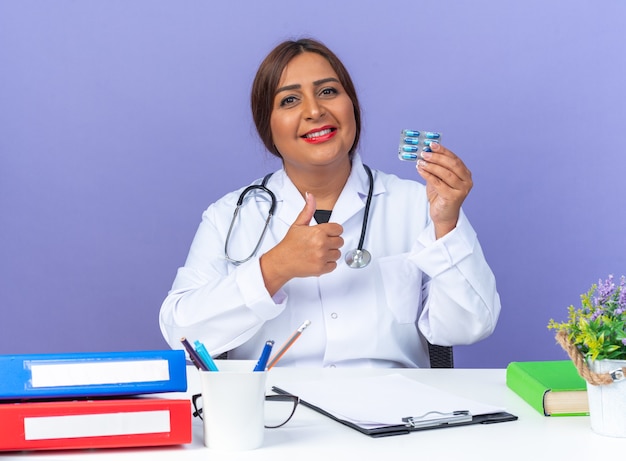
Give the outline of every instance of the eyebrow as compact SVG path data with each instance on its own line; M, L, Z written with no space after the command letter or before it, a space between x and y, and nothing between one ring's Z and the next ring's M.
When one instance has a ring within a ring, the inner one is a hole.
M333 77L330 77L322 79L313 82L313 85L317 87L318 86L322 85L329 82L333 82L340 83L338 79ZM281 87L276 90L276 94L277 94L284 91L290 91L295 89L299 89L301 88L301 84L292 84L294 85L289 85L282 87Z

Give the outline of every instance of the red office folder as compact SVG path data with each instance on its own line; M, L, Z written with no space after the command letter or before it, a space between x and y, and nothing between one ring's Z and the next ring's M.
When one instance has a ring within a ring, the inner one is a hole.
M34 401L0 404L0 451L24 450L40 450L129 447L185 444L191 442L191 409L189 400L137 397L137 398L58 401Z

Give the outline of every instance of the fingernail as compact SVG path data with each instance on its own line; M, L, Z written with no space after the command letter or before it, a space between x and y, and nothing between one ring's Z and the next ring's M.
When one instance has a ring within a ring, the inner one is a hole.
M420 158L417 162L417 166L416 164L417 169L424 168L427 164L428 163L421 159Z
M431 158L432 156L432 152L428 151L423 151L421 156L422 156L423 159L427 160Z
M438 150L440 146L438 142L434 141L430 144L431 149L436 150Z

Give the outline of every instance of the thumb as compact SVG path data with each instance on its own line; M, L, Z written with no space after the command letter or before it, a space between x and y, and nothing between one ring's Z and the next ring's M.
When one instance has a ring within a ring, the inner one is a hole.
M303 209L297 217L293 224L298 225L308 226L316 210L316 200L312 193L305 192L305 205Z

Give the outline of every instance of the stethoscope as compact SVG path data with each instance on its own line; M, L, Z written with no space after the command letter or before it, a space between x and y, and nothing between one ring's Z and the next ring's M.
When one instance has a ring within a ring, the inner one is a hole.
M272 172L264 177L261 184L248 186L239 196L226 238L224 250L226 260L236 265L244 263L254 257L260 247L269 225L269 223L275 211L277 201L275 195L266 185L272 174ZM247 258L239 260L234 259L229 256L228 249L230 239L236 219L247 195L253 191L260 191L269 195L271 203L263 230L253 251ZM346 254L345 259L348 267L357 269L366 267L371 262L371 256L370 252L363 248L364 241L367 229L368 218L373 192L373 178L371 170L365 163L363 166L368 176L369 182L369 188L364 213L360 238L357 249L351 250Z

